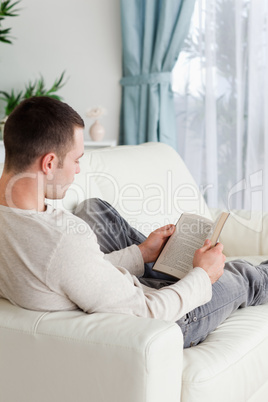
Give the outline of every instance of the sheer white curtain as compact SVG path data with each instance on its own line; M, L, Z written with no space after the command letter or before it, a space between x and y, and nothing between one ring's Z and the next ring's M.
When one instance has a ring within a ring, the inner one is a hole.
M210 207L239 208L254 210L268 210L268 34L267 24L268 12L268 0L197 0L190 33L173 71L173 90L175 94L175 103L177 116L178 150L198 183Z

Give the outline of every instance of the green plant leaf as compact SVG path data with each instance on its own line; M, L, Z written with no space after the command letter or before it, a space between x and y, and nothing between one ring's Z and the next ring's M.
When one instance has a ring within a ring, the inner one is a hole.
M65 75L65 71L64 70L58 80L57 78L54 83L50 89L46 92L46 95L52 97L52 93L53 94L56 92L66 84L66 80L64 83L63 80ZM61 97L57 95L57 98L54 98L61 100Z
M18 16L19 9L14 10L14 8L21 0L16 1L12 3L11 0L6 0L4 1L0 1L0 28L1 28L2 21L7 17L14 17ZM9 35L11 28L6 28L8 29L0 29L0 41L5 43L12 44L11 38Z
M8 93L4 91L0 91L0 94L2 94L6 97L4 98L0 98L0 99L5 100L9 98L9 94Z
M25 90L25 92L23 96L24 99L27 99L33 96L34 96L35 83L32 84L31 81L26 85Z
M5 115L8 116L13 110L22 100L22 91L21 91L17 94L16 95L13 89L12 90L10 93L8 93L4 91L0 91L0 94L2 94L4 95L4 99L3 97L1 98L0 99L5 101L6 102L5 111Z
M59 96L54 94L55 95L52 94L50 95L49 96L49 97L60 101L61 99L62 101L62 97Z
M0 42L9 43L7 44L12 44L11 40L10 40L5 37L1 37L1 34L0 36Z
M8 29L0 29L0 35L4 35L9 34L9 33L11 30L11 28L6 28Z
M23 99L27 99L34 96L48 96L54 99L62 100L62 97L55 93L66 84L66 80L64 83L63 80L65 75L65 71L63 71L59 78L55 80L51 88L47 90L45 86L45 81L42 75L39 80L35 80L34 82L29 81L29 83L25 85L25 90L17 93L12 89L10 93L4 91L0 91L0 95L3 95L0 99L6 102L5 112L8 116L12 111Z
M5 0L7 1L2 1L0 4L0 16L9 17L11 17L18 16L17 12L18 14L19 9L15 10L14 9L15 6L20 3L20 0L11 3L11 0ZM13 12L12 10L13 8Z

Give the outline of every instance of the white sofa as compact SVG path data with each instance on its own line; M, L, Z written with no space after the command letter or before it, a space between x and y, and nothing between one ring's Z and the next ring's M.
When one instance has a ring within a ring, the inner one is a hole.
M181 331L175 323L116 314L97 314L87 315L78 310L73 312L33 312L11 305L7 300L0 300L0 402L196 402L264 402L268 400L268 305L238 310L219 327L200 345L184 350ZM94 196L103 198L112 204L135 226L146 234L160 225L176 221L182 211L191 211L214 217L219 211L209 211L191 176L176 152L164 144L149 143L144 145L109 148L87 152L81 163L81 171L63 202L63 207L72 210L77 203L88 197ZM233 211L222 235L226 255L230 257L243 256L254 262L259 262L268 258L267 215Z

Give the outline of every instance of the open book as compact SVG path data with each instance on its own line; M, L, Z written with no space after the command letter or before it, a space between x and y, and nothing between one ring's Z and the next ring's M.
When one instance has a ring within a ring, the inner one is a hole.
M210 239L212 243L212 247L216 245L217 242L223 227L229 215L227 212L222 212L215 222L198 215L186 213L182 214L176 225L176 229L167 242L155 263L153 267L153 270L168 274L180 279L184 277L193 266L192 264L195 251L199 248L203 246L205 240Z

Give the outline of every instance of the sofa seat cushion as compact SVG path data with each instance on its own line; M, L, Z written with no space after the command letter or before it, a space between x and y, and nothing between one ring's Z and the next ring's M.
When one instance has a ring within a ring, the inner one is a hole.
M268 303L266 305L241 309L232 314L229 318L207 337L205 341L196 347L184 350L184 364L182 384L182 401L216 402L240 402L249 401L262 400L261 396L256 396L262 389L267 391L265 400L267 400L268 390L268 318ZM268 257L263 256L243 256L229 257L226 261L237 259L244 259L257 266Z
M182 384L182 401L215 402L242 402L250 400L262 387L268 387L268 380L268 304L260 306L240 309L234 313L221 325L212 333L208 336L206 340L198 346L184 350L184 364Z

